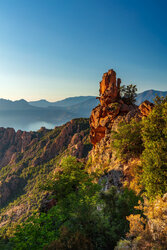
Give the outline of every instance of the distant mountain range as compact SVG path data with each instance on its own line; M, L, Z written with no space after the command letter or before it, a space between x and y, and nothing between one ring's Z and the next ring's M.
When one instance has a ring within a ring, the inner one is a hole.
M148 90L146 91L145 91L141 93L138 94L136 100L136 104L139 105L144 101L147 100L151 102L153 102L153 100L156 96L163 97L161 96L166 97L167 93L167 91L150 90Z
M42 100L29 102L30 105L37 107L49 107L53 106L60 107L74 107L74 109L78 109L83 107L82 104L84 105L84 110L86 107L86 105L88 105L87 107L89 110L89 105L96 106L98 103L97 99L96 101L96 96L80 96L76 97L71 97L64 99L60 101L54 102L50 102L46 100ZM136 100L136 104L139 105L144 101L147 100L151 102L153 102L153 100L156 96L156 95L161 97L164 96L164 98L167 94L167 91L149 90L143 92L138 94Z
M61 125L66 122L72 119L82 117L89 117L91 112L93 108L97 106L99 102L95 96L81 96L77 97L73 97L67 98L63 100L55 102L50 102L46 100L43 100L28 102L24 100L13 101L2 99L0 99L0 127L12 127L18 130L18 129L30 131L31 130L36 130L43 126L48 128L52 128L55 126ZM137 105L141 104L146 99L152 102L156 95L165 97L167 95L167 91L148 90L141 93L137 95L136 102Z
M64 99L60 101L52 102L50 102L44 99L38 101L34 101L28 103L31 105L37 107L41 107L58 106L65 107L73 105L79 104L83 102L87 101L92 98L95 98L95 96L80 96L76 97L71 97Z

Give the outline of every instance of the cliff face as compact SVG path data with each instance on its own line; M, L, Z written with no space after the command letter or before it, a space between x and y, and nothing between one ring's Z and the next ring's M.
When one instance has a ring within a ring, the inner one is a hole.
M91 142L94 146L92 150L89 155L91 162L90 167L92 171L101 170L109 173L104 177L107 181L106 187L113 184L120 187L124 181L129 182L129 177L127 177L128 168L133 163L134 159L132 159L126 164L122 164L116 157L111 146L112 138L111 131L117 131L118 125L121 121L130 122L132 118L134 118L139 121L143 117L147 116L152 109L154 105L148 101L143 102L139 107L133 104L129 105L124 101L120 94L120 88L121 80L116 78L116 72L112 69L103 75L102 81L100 83L100 97L98 97L100 104L92 110L90 121L90 138ZM139 161L136 158L135 161Z
M50 130L43 128L36 132L29 132L18 130L17 132L12 128L0 128L0 169L5 166L17 163L20 159L21 156L24 159L29 156L33 157L33 148L36 144L38 149L42 148L43 150L42 154L40 157L33 161L33 165L38 165L41 161L41 163L49 160L59 153L62 149L68 145L69 150L73 156L77 156L78 158L82 158L84 149L82 142L82 140L85 135L84 130L85 128L89 129L88 120L87 118L87 124L83 125L83 132L79 125L76 125L76 120L72 120L65 125L60 127L56 127L54 130ZM41 139L47 135L53 133L54 136L45 140ZM52 132L55 131L55 133Z
M115 126L118 122L124 119L128 121L133 117L135 117L139 119L143 116L147 116L151 110L154 105L148 101L146 101L139 106L133 105L127 105L121 97L120 92L120 88L121 80L120 78L116 79L116 72L112 69L103 74L102 80L100 83L100 89L99 91L100 97L96 97L100 100L100 104L97 107L93 109L90 118L90 125L91 129L90 136L91 141L94 146L101 141L101 139L105 137Z
M25 152L26 148L32 143L39 140L40 136L39 137L39 133L33 132L27 132L19 130L16 133L15 130L12 128L8 128L6 129L1 127L0 130L0 168L7 165L14 160L15 156L16 158L17 153L21 153Z
M54 170L61 160L62 157L68 155L76 156L78 159L82 160L82 158L86 157L88 152L92 147L89 140L89 134L90 130L89 123L89 119L74 119L64 125L51 130L43 128L36 132L26 132L20 131L16 132L12 129L8 129L0 128L0 142L1 152L0 156L1 161L0 178L0 228L23 217L27 212L29 215L34 208L38 208L41 200L45 194L38 190L38 186L37 183L41 182L45 178ZM1 212L3 207L6 207L6 211ZM30 198L31 202L28 202ZM14 201L14 204L10 203Z
M100 97L97 98L100 100L100 104L95 108L92 111L90 119L90 124L91 130L90 135L91 141L94 146L101 141L102 138L104 138L106 133L108 133L111 129L113 125L115 119L118 115L122 115L127 114L130 110L133 111L137 108L135 107L126 105L122 100L120 96L120 86L121 82L120 78L116 79L116 74L114 70L110 70L106 73L104 73L102 80L100 83L100 89L99 91Z

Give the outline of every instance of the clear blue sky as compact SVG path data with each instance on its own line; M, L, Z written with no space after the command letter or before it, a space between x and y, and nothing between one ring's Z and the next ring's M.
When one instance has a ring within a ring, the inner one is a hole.
M98 95L99 82L104 72L111 68L115 69L118 77L121 77L124 84L128 84L132 83L137 85L139 92L149 89L167 90L167 0L0 0L0 97L14 100L23 98L27 100L46 99L52 101L64 98L69 96L90 95Z

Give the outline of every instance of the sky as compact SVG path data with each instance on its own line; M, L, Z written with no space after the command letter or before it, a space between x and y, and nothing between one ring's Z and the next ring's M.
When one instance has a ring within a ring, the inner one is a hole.
M117 72L117 77L121 78L123 84L136 84L139 92L150 89L166 91L167 87L167 1L165 0L0 0L0 98L15 100L21 99L32 100L46 99L50 101L54 101L73 96L90 95L98 95L99 86L103 73L112 68Z

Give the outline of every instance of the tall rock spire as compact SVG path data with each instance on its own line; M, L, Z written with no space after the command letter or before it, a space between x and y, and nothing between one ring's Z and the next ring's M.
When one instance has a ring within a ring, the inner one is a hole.
M120 110L122 102L120 96L120 86L121 82L120 78L116 79L116 72L112 69L105 73L103 75L102 80L100 83L100 87L99 91L100 97L96 97L100 100L100 105L99 105L94 109L93 110L90 119L91 132L90 135L91 141L94 145L98 142L105 136L105 132L107 128L111 125L112 121L118 114Z

